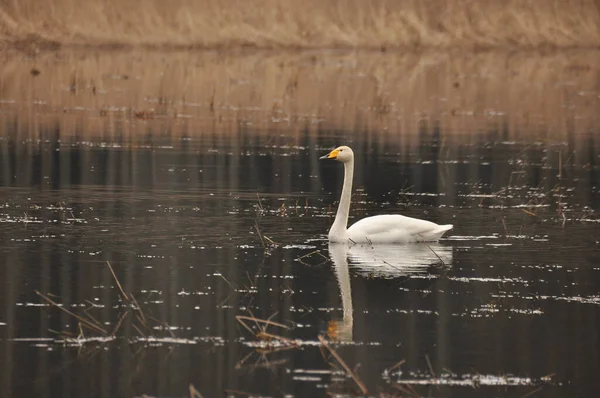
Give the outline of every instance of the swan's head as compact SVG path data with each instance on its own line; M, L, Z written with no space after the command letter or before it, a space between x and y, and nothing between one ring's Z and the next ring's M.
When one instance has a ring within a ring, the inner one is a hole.
M329 154L320 157L320 159L333 159L345 163L353 160L353 152L351 148L347 146L341 146L331 151Z

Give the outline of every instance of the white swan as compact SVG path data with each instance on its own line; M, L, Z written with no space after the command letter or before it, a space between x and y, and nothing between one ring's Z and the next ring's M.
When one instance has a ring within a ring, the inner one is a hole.
M340 146L319 159L333 159L344 163L345 173L341 197L334 222L329 232L328 237L331 242L346 242L350 240L355 243L401 243L435 241L439 239L445 232L453 228L453 225L439 225L432 222L400 215L379 215L365 218L358 221L349 228L347 226L351 198L354 162L354 155L352 149L347 146Z

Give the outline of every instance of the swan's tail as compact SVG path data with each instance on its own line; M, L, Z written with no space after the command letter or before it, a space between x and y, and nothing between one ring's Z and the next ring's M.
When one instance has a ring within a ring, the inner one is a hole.
M438 240L440 238L444 235L444 233L454 228L452 224L448 224L446 225L440 225L435 229L431 231L427 234L427 240L434 241Z

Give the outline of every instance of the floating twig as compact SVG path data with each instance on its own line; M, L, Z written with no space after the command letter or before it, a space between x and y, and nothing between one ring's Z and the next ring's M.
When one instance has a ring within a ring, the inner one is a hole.
M393 387L398 389L403 392L408 394L414 398L420 398L421 396L414 388L414 387L409 384L392 383Z
M326 339L323 336L319 335L318 338L321 343L331 354L338 362L344 369L347 373L354 381L361 391L363 395L367 395L368 392L365 386L355 373L354 373L337 353L328 343Z
M536 393L541 390L542 390L543 386L540 386L535 389L521 396L523 397L520 398L525 398L530 396Z
M425 242L423 242L432 252L439 260L442 264L442 265L446 266L446 265L442 258L432 249L430 245Z
M425 358L427 363L430 371L432 375L433 378L436 378L436 373L434 371L428 355L426 353Z
M290 328L286 325L279 323L273 321L256 318L252 316L237 315L236 318L238 321L243 320L253 321L256 323L260 323L273 326L280 327L285 329L289 329Z
M120 317L111 334L114 337L120 328L124 319L126 318L129 313L128 311L125 311Z
M203 398L202 394L197 390L193 384L189 384L189 388L190 398Z
M45 300L53 306L70 315L77 319L81 323L85 326L93 330L96 330L104 335L108 335L107 331L101 327L90 321L68 310L41 293L35 289L35 293L42 297Z
M328 257L322 254L320 250L316 250L309 253L303 255L295 259L299 262L304 265L311 265L311 264L304 262L303 259L314 255L318 255L322 257L324 260L323 262L316 264L319 265L326 263L329 259Z
M106 261L106 263L118 287L122 295L126 301L130 301L128 296L127 295L124 291L112 267L109 261Z
M401 360L388 369L387 370L388 373L394 370L404 364L406 361L407 360L403 359Z

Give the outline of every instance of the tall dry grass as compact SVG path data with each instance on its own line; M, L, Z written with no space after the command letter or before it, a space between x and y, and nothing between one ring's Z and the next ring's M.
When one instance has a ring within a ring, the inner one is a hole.
M23 138L38 138L49 130L59 130L64 140L76 134L80 137L144 136L150 131L166 133L171 136L216 134L225 135L249 131L267 135L274 131L303 137L307 130L317 134L320 130L366 132L378 142L401 141L406 144L421 131L438 129L449 136L468 139L493 134L503 140L556 142L580 141L598 131L600 121L600 52L574 51L548 54L483 52L477 53L442 52L417 54L366 52L277 53L271 52L231 53L209 52L102 52L50 52L36 57L0 56L0 135L15 134Z
M596 0L370 0L247 0L169 0L46 0L4 0L0 5L0 41L24 46L49 45L129 45L183 47L221 47L254 46L263 48L284 47L318 48L471 47L600 47L600 2Z

